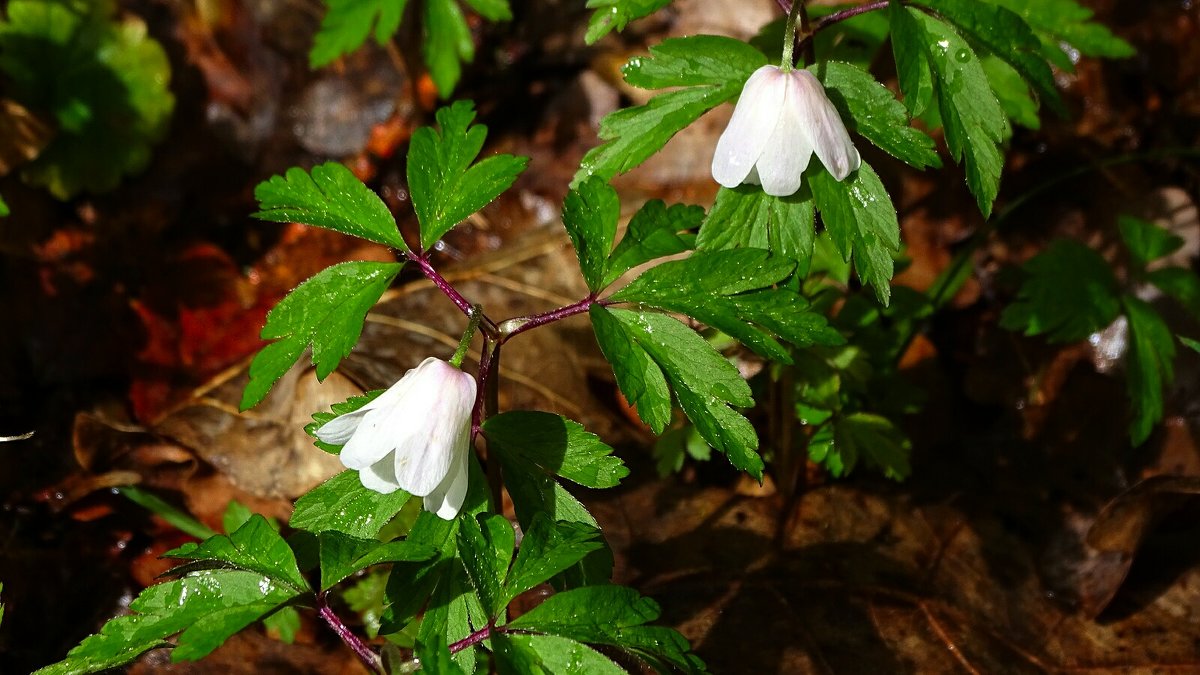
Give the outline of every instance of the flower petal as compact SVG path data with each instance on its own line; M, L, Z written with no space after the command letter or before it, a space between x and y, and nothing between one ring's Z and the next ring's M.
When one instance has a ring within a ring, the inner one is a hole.
M729 123L717 143L712 163L712 174L715 181L729 189L743 183L759 158L767 147L770 136L777 125L784 103L786 77L774 66L763 66L754 72L747 80Z
M395 478L394 463L391 456L387 456L378 462L359 471L360 482L368 489L384 494L389 494L399 489L399 485Z
M461 458L457 458L454 466L444 480L428 495L424 497L423 504L425 510L434 513L439 517L446 520L451 520L457 516L465 500L469 484L468 455L463 451Z
M818 79L808 70L794 71L796 77L795 83L799 92L801 119L801 128L807 130L816 155L834 178L840 181L859 168L861 159L836 108L830 100Z
M808 136L802 126L795 72L783 75L787 83L785 101L776 127L770 136L765 149L755 165L765 193L769 195L781 197L791 195L799 189L803 174L811 159L813 149Z
M448 372L435 383L431 383L430 397L421 408L422 424L421 434L411 434L403 438L397 446L396 473L398 481L403 488L417 496L426 496L443 481L450 470L453 458L468 451L470 442L471 414L473 408L476 388L474 378L447 365Z
M319 427L315 432L316 437L323 442L335 445L344 445L348 443L366 415L373 410L384 408L394 408L403 398L416 379L415 375L428 367L429 362L435 362L439 360L431 357L426 359L380 395L357 410L339 416Z

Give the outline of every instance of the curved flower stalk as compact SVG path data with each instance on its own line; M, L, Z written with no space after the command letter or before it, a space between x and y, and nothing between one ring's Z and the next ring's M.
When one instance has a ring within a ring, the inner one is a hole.
M346 468L358 470L362 484L369 489L386 494L400 489L424 498L424 508L447 520L453 519L462 507L468 487L468 460L471 438L471 416L476 394L476 381L472 376L439 359L427 358L381 395L358 410L339 416L317 429L316 436L325 443L344 445L340 457Z
M836 180L840 181L859 168L861 159L838 113L817 78L806 70L785 70L768 64L755 71L746 82L729 124L717 143L712 165L712 176L720 185L732 188L744 183L760 184L768 195L783 197L795 193L801 185L802 177L814 153Z

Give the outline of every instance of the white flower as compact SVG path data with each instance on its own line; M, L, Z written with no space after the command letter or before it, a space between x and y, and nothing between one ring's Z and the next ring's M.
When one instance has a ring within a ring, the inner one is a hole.
M814 152L832 176L839 182L859 168L861 160L838 113L815 76L807 70L798 69L783 73L777 66L759 67L745 84L729 124L717 144L712 166L714 180L729 189L744 183L760 183L767 195L788 196L799 190L802 176Z
M461 508L467 492L472 410L475 402L476 382L472 376L439 359L427 358L381 395L358 410L339 416L317 429L316 434L322 442L344 445L339 458L347 468L358 470L362 484L369 489L386 494L401 489L424 498L424 508L447 520L453 519Z

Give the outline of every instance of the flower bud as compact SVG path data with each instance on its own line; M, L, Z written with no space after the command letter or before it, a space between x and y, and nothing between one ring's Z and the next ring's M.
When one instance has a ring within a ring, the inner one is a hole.
M339 458L347 468L357 470L364 487L385 494L401 489L424 498L424 508L447 520L453 519L462 507L468 487L468 457L470 449L472 412L475 403L476 381L472 376L439 359L427 358L381 395L358 410L337 417L316 429L316 435L322 442L344 445Z
M838 113L817 78L809 71L801 69L782 72L779 67L767 65L756 70L746 82L729 124L717 143L712 165L713 178L722 186L732 188L744 183L761 184L767 195L788 197L799 189L803 174L814 153L834 178L840 182L860 166L861 160Z

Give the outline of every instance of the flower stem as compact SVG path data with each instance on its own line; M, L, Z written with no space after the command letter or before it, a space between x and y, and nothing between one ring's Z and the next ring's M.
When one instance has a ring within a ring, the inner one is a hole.
M462 362L468 350L480 323L480 320L483 314L481 305L475 304L468 314L469 322L456 351L450 361L451 365L461 369Z
M594 303L606 304L602 301L598 301L593 293L578 302L546 312L529 316L512 318L504 321L498 326L499 340L502 344L514 336L531 329L578 314L587 312Z
M796 42L796 22L804 5L805 0L794 0L791 5L785 25L784 40L780 71L786 73L792 71L794 67L794 50Z
M348 627L334 612L329 604L325 593L317 593L316 598L316 603L319 615L348 647L353 651L368 670L376 675L385 675L380 657L365 643L356 635Z
M448 646L449 653L453 654L475 645L491 637L493 630L496 632L503 632L502 629L496 629L490 624L483 628Z

